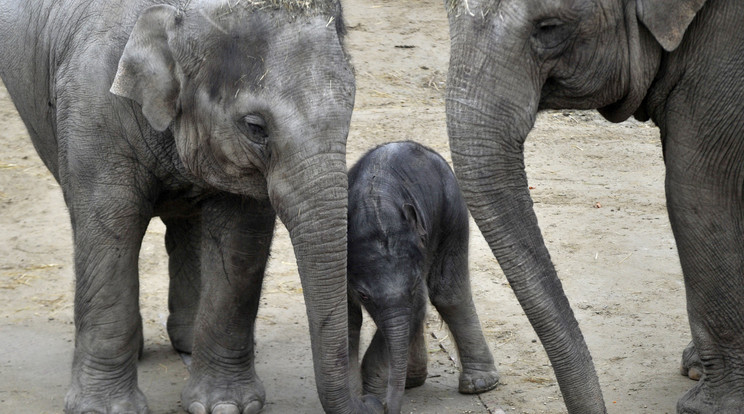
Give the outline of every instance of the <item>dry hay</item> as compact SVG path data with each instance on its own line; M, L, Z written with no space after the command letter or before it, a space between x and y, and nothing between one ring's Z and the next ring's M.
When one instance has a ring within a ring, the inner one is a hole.
M311 16L318 15L324 15L335 16L340 9L339 0L224 0L222 8L229 12L231 12L239 7L250 10L283 10L288 12L292 15L307 15Z
M32 286L32 281L41 277L35 271L61 267L59 264L43 264L41 265L33 265L25 267L19 271L13 272L5 272L0 275L0 289L9 290L14 290L22 286Z
M454 13L459 16L461 13L466 13L472 16L476 16L476 4L471 0L446 0L446 9L449 15ZM499 0L482 0L477 6L477 14L480 14L484 18L493 10L497 7ZM474 3L472 9L470 2Z

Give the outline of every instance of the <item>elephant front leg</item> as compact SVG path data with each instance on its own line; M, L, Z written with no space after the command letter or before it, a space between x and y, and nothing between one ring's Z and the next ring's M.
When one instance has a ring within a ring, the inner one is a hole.
M169 270L170 280L168 300L169 314L167 324L167 331L173 347L178 352L190 354L193 348L193 335L194 323L199 302L201 285L200 253L201 243L201 222L197 216L188 218L162 218L166 226L165 246L169 256Z
M366 394L370 394L377 397L385 402L387 391L387 387L389 375L389 355L387 345L380 329L378 327L366 351L363 359L361 368L363 383L363 389Z
M686 159L690 154L670 142L667 146L667 175L666 180L667 204L685 281L688 314L695 349L702 365L702 376L697 384L679 400L677 410L681 413L744 413L744 278L744 217L741 210L740 189L724 186L726 180L718 174L718 166L699 165L699 160Z
M424 329L426 314L426 294L425 289L419 289L412 300L413 306L411 326L410 341L408 352L408 358L405 389L414 388L424 384L428 376L428 370L427 366L428 358L428 352L424 335Z
M147 225L146 215L133 208L127 209L128 203L117 200L117 196L111 195L97 206L72 204L70 208L74 232L76 281L74 314L76 328L71 387L65 398L65 413L146 413L148 409L144 395L137 387L137 373L136 362L143 346L142 321L139 311L139 287L137 263L140 245Z
M348 326L349 354L350 380L352 393L362 394L362 382L359 361L359 347L363 317L361 306L350 301L348 303Z
M254 370L254 328L263 278L273 234L275 216L270 204L226 195L222 195L205 203L202 219L201 256L202 293L194 329L193 360L190 379L182 393L182 404L190 413L257 413L263 408L265 397L263 386Z

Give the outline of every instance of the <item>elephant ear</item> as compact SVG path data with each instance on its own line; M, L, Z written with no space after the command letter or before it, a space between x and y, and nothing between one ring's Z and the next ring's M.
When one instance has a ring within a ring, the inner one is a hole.
M666 51L671 51L677 48L681 42L686 29L705 2L705 0L637 0L637 15L640 21L646 26L656 39Z
M422 221L413 205L408 203L403 203L403 214L406 220L411 226L415 230L421 241L423 241L427 235L427 233L423 225Z
M177 114L177 105L180 87L176 71L176 62L168 42L169 38L180 15L175 7L164 5L157 5L146 9L138 19L131 33L119 63L117 72L110 90L113 94L132 99L141 105L143 114L155 130L164 132Z

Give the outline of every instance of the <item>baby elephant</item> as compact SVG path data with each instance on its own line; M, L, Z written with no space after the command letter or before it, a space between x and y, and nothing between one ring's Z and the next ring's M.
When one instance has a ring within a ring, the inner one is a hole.
M458 348L462 369L459 381L459 391L463 393L479 393L495 388L499 378L489 349L484 338L472 299L468 271L468 213L453 172L443 158L431 150L413 142L398 142L380 146L367 153L349 172L348 268L350 357L353 369L358 368L359 338L362 315L360 304L365 307L378 327L362 362L362 379L365 392L385 398L389 413L400 413L404 389L422 385L427 377L427 352L423 331L427 295L450 329Z

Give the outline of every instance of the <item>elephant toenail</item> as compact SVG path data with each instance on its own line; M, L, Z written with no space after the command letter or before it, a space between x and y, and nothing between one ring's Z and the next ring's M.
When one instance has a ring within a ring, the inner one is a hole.
M182 361L186 366L189 371L191 370L191 367L193 359L192 355L187 353L179 352L180 358L181 356Z
M254 401L248 404L245 407L242 414L256 414L260 412L262 410L263 406L259 401Z
M191 414L207 414L206 407L202 404L198 402L195 402L191 403L187 411Z
M212 414L240 414L240 410L236 405L228 403L219 403L214 406L212 410Z

